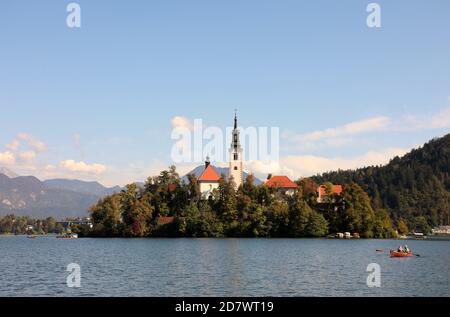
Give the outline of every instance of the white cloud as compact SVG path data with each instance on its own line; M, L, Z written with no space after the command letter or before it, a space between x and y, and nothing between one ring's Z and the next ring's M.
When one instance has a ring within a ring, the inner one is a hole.
M407 130L405 131L414 130L420 130L439 129L450 128L450 107L448 107L443 109L439 112L434 114L410 115L405 117L403 122L398 125L398 130Z
M16 139L14 139L11 143L6 145L6 148L12 151L17 151L19 149L20 145L20 141Z
M448 108L443 110L438 114L432 117L430 121L430 128L435 129L449 128L450 126L450 108Z
M375 131L379 131L389 126L390 120L388 117L383 116L375 117L363 120L352 122L343 126L339 127L322 130L315 131L310 133L299 136L299 139L306 141L316 141L324 139L336 138L341 137L371 132Z
M73 160L65 160L60 163L60 167L67 170L71 172L77 172L97 175L102 174L106 171L106 166L105 166L101 164L93 163L95 164L88 164L82 161L77 162Z
M173 118L172 117L171 124L173 129L179 128L183 128L193 131L194 127L193 123L187 118L181 116L177 116Z
M354 169L366 166L379 165L387 164L394 156L402 156L408 152L408 150L396 148L392 149L387 149L380 151L370 151L363 155L351 158L328 158L316 156L288 156L282 160L282 164L293 171L300 176L309 176L324 172L337 170L340 169Z
M0 152L0 164L9 165L15 164L16 161L15 156L12 152L8 151L4 152Z
M269 173L286 175L294 179L302 177L306 177L326 172L341 169L345 170L350 169L355 169L367 166L385 165L396 156L402 156L408 152L408 149L396 148L390 148L379 151L371 151L359 156L348 158L337 157L333 158L329 158L311 155L297 156L288 156L283 158L278 162L264 162L258 161L252 162L247 165L247 169L251 172L264 179Z
M18 159L22 162L29 163L33 161L36 157L37 155L35 151L31 151L31 150L29 151L19 152L17 155Z
M11 144L9 144L16 148L14 149L16 150L18 149L20 145L20 141L25 141L28 145L31 148L38 153L47 151L47 145L30 134L21 132L17 137L17 139L13 140Z

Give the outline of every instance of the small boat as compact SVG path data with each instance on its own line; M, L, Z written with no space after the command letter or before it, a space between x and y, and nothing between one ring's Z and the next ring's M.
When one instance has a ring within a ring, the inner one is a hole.
M377 249L376 252L384 252L384 249Z
M393 250L391 250L390 253L390 257L393 258L397 258L412 257L414 256L412 252L400 252Z
M76 239L78 238L78 234L70 233L71 234L66 234L57 236L56 238L59 239Z
M36 236L27 236L28 239L35 239L38 237Z

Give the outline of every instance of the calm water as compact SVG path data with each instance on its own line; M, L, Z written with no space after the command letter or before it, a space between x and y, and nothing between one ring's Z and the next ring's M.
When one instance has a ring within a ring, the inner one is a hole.
M24 237L0 237L0 296L434 296L450 296L450 241L408 241L409 247L422 256L406 259L390 259L387 254L374 252L380 248L389 249L399 246L399 241L389 241L295 240L257 240L235 239L226 240L150 239L129 240L123 239L94 239L60 240L53 237L45 237L32 240ZM378 263L382 269L382 287L378 289L369 289L366 284L367 275L366 269L369 263ZM71 263L78 263L81 267L81 289L71 289L66 286L66 266Z

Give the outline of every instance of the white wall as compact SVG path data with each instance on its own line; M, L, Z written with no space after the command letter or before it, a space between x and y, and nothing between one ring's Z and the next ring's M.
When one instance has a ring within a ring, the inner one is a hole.
M200 191L201 193L203 198L207 199L211 195L213 190L218 188L219 187L219 183L217 182L201 182L199 183Z

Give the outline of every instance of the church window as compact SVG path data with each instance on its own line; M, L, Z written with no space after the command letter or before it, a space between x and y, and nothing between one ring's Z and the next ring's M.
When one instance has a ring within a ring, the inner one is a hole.
M234 153L234 159L236 162L239 158L238 154L236 153Z
M234 167L234 170L237 171L238 169L238 167Z

